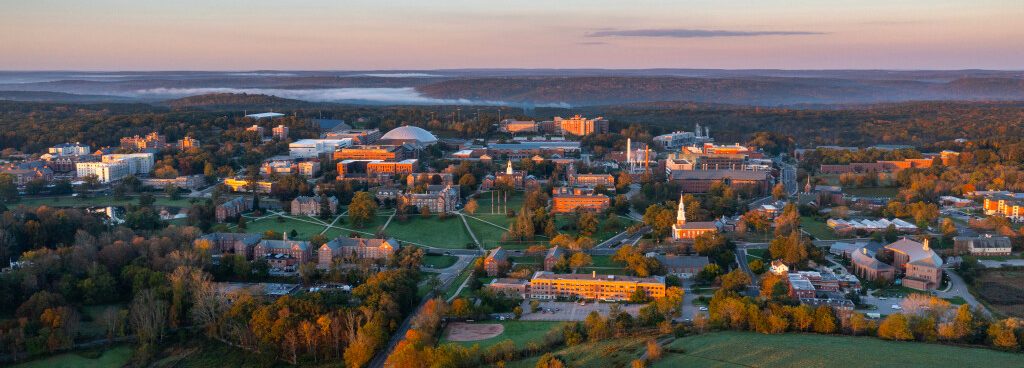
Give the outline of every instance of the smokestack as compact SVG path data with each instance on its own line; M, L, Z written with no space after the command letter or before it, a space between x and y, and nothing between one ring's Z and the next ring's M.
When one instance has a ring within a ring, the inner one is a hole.
M592 278L595 278L596 280L596 270L592 270Z
M627 146L626 150L627 156L627 163L631 163L632 162L631 155L631 138L627 138Z

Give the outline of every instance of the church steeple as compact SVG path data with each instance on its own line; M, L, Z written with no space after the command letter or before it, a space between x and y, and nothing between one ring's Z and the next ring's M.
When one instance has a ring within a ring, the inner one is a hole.
M507 162L506 173L507 175L511 175L514 173L511 160L510 158Z
M811 179L810 175L807 176L807 180L804 190L805 188L805 193L810 193L812 188L811 185L810 179Z
M681 226L686 224L686 217L685 206L682 193L679 199L677 214L677 225Z

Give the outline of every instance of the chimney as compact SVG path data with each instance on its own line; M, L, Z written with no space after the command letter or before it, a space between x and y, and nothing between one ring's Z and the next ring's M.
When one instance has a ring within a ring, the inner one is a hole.
M592 278L595 278L596 280L596 270L593 270L592 273Z
M923 241L923 250L928 251L929 249L929 240L930 239L926 238Z

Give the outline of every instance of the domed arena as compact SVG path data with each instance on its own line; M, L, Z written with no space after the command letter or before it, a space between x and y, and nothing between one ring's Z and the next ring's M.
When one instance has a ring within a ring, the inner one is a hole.
M437 138L430 132L419 127L406 125L393 129L382 136L379 141L383 144L394 145L398 145L407 144L422 148L433 144L437 143Z

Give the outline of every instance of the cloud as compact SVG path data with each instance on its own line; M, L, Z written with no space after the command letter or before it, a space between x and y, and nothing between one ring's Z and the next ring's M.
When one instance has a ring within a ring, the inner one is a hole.
M585 41L583 42L579 42L576 44L583 45L589 45L587 46L594 45L603 45L607 44L607 42L595 41Z
M312 102L332 102L383 105L475 105L498 106L515 106L558 107L567 108L572 106L564 103L551 103L534 105L503 101L476 100L466 99L440 99L428 97L421 94L412 87L402 87L400 88L344 88L298 89L251 88L159 88L136 90L132 97L161 98L165 99L212 93L236 93L261 94Z
M724 30L684 29L637 29L635 30L599 30L586 34L586 37L651 37L674 38L699 38L732 37L771 36L776 35L786 36L793 35L819 35L826 34L822 32L804 31L746 31Z

